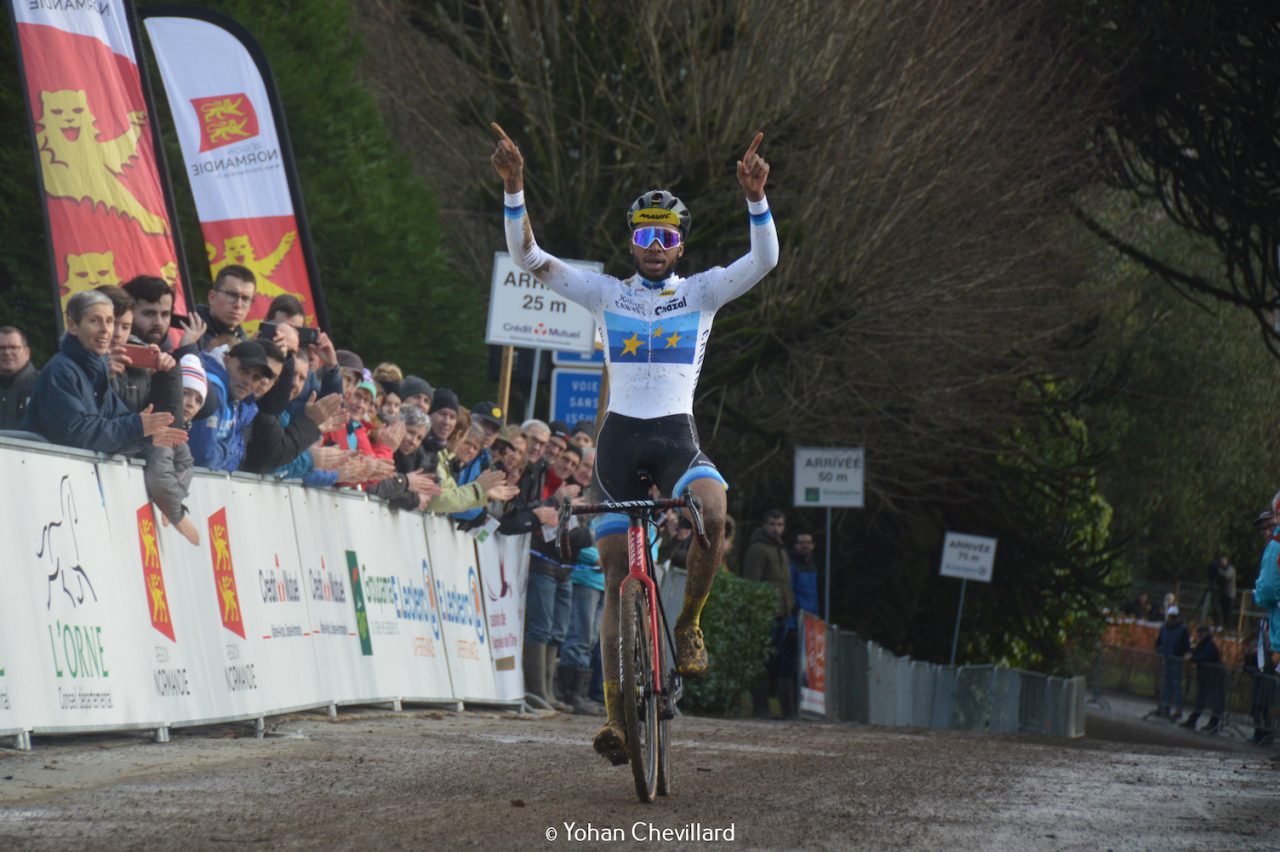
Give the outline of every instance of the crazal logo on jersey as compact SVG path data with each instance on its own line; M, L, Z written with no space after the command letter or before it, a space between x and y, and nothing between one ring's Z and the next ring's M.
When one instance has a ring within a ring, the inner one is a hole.
M190 99L200 124L201 140L199 151L203 152L250 139L259 135L258 119L250 99L243 93L237 93Z
M152 627L173 642L177 642L171 618L164 582L159 552L157 530L152 504L148 503L137 510L137 527L143 567L144 583Z
M693 312L649 321L606 311L604 315L611 363L618 364L634 362L693 364L700 314Z
M237 635L242 639L246 638L232 561L225 507L212 514L208 521L209 538L214 570L215 590L221 620L224 627Z

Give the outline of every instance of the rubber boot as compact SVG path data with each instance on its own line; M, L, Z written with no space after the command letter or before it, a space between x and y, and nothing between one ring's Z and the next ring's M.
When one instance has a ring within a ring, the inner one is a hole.
M556 674L558 667L558 654L559 646L554 644L546 644L545 649L545 657L544 670L546 681L545 691L551 706L559 712L572 713L574 709L562 699L555 694Z
M605 716L606 712L604 707L590 699L589 694L593 670L589 669L568 669L571 678L566 682L570 685L570 703L573 707L574 713L580 715Z
M782 719L795 719L797 715L796 708L796 680L792 678L780 678L778 681L779 699Z
M546 651L545 643L526 640L524 644L522 661L525 683L525 692L540 699L549 705L550 701L546 693L545 669Z

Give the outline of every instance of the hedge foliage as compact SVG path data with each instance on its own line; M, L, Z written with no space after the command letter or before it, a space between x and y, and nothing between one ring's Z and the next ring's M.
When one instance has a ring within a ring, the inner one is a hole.
M722 572L717 575L712 593L703 611L701 623L711 665L708 677L700 681L686 681L686 699L682 707L696 713L737 716L742 692L757 684L764 674L768 658L770 633L777 596L772 585L743 579L733 574Z

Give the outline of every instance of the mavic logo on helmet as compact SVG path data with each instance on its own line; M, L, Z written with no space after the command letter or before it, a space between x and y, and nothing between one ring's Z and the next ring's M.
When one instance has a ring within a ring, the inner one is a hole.
M679 227L680 223L678 215L672 211L659 208L649 208L640 210L633 214L632 221L633 224L642 223L655 223L666 224Z

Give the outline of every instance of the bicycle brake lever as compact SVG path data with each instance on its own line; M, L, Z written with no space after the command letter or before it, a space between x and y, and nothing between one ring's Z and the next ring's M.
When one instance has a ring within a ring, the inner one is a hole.
M686 505L691 514L698 543L704 551L710 552L711 548L710 540L706 533L701 512L701 501L693 494L686 490L685 495Z

